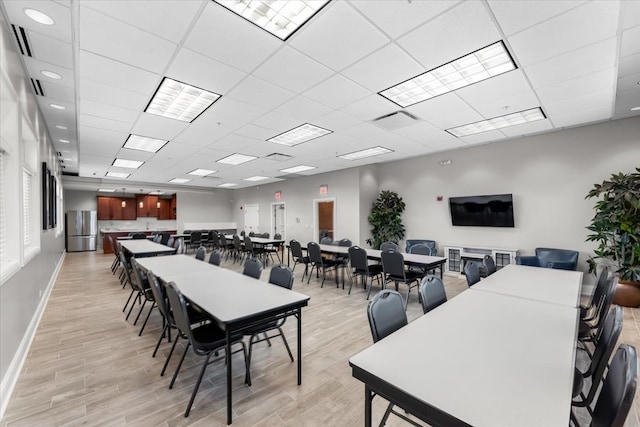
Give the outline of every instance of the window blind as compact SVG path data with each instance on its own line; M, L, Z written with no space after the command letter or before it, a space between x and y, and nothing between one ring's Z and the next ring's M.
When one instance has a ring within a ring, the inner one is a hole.
M32 223L31 200L32 202L31 191L32 186L31 177L32 179L31 173L27 170L23 168L23 195L22 199L23 207L23 229L24 245L27 246L31 244L32 240Z

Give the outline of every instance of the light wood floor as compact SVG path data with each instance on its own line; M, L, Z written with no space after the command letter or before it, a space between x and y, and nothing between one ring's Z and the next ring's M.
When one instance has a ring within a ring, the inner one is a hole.
M114 256L88 252L68 254L53 291L1 426L139 426L226 425L225 370L220 363L209 366L189 418L183 416L201 360L191 353L187 358L173 390L167 388L178 358L172 360L167 377L159 374L170 346L164 342L156 359L150 357L160 332L160 316L154 312L142 336L138 336L141 321L136 327L121 311L130 290L122 290L116 277L108 270ZM234 426L363 426L364 386L352 377L348 363L348 358L372 343L366 315L365 291L360 288L354 289L351 296L328 280L322 290L314 277L309 285L299 282L302 268L298 267L294 289L311 296L310 305L303 310L303 384L296 386L296 365L290 362L281 341L274 341L272 348L263 343L256 347L252 364L252 387L243 384L244 371L239 359L234 362ZM640 310L625 309L623 341L640 348ZM463 280L445 276L447 292L450 299L467 288ZM413 291L408 310L408 318L412 320L423 314ZM626 425L638 427L639 399L638 395ZM295 322L288 322L285 329L295 355ZM379 420L386 406L382 399L374 399L374 420ZM407 425L393 415L388 422L389 426ZM226 261L222 266L238 270L238 266ZM402 363L401 354L389 363ZM497 401L494 410L500 411ZM263 280L269 276L265 270Z

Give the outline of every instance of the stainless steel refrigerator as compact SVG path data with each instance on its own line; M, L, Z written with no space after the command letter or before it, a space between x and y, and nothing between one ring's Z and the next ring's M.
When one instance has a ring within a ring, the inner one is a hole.
M96 211L81 211L69 210L66 215L67 252L88 251L96 251L97 227L97 215Z

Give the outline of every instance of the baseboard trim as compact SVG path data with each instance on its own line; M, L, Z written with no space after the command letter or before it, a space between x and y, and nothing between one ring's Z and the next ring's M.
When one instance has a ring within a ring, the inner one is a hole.
M51 292L56 281L66 255L66 251L63 251L49 282L32 318L32 319L22 339L19 347L10 364L6 374L0 384L0 420L2 420L14 389L34 338L38 326L47 304Z

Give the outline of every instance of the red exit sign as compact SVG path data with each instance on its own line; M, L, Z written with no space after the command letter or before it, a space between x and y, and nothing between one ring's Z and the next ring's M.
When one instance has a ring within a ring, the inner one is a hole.
M279 191L275 192L275 198L276 200L280 200L281 198L281 193L282 192Z
M326 195L328 192L328 186L326 185L321 185L319 188L319 194L322 195Z

